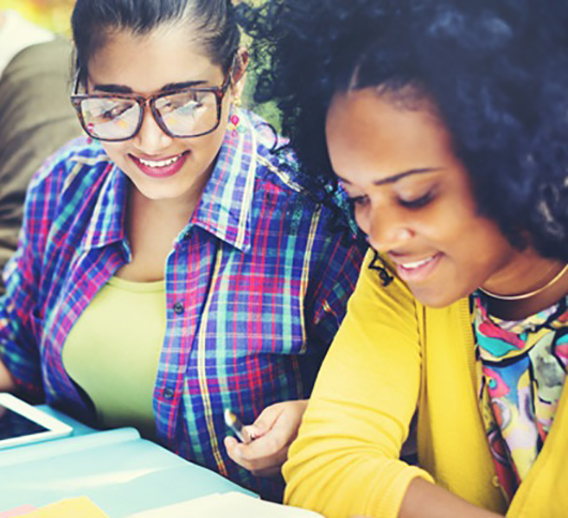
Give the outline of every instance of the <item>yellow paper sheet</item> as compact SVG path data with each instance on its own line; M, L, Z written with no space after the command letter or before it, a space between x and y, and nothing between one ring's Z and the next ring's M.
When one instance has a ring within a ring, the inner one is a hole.
M110 518L87 497L77 497L79 498L68 499L45 506L28 514L23 515L23 518Z

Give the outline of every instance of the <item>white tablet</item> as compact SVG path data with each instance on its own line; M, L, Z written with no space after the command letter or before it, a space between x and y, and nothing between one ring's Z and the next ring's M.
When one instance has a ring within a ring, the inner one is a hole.
M0 393L0 449L8 448L16 446L68 436L72 433L72 428L62 422L8 393Z

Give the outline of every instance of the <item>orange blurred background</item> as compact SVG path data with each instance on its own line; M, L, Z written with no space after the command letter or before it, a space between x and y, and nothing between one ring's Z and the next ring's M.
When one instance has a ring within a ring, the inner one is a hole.
M74 0L0 0L0 9L12 9L21 13L24 17L37 24L58 33L70 36L70 18L72 9L74 4Z

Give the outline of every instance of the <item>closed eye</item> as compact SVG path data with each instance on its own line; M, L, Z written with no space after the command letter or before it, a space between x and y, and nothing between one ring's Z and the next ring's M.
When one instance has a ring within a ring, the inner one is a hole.
M363 205L368 202L368 197L366 196L357 196L353 197L348 197L348 202L352 207L359 206Z
M425 194L417 198L410 200L399 199L398 202L401 206L410 209L418 209L423 207L429 204L433 200L434 196L433 191L430 191Z

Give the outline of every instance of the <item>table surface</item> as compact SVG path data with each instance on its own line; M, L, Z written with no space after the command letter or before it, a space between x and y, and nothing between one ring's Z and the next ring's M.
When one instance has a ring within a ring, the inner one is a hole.
M189 462L150 441L142 439L134 428L124 428L106 431L97 431L45 406L38 407L72 426L73 433L71 437L33 444L0 451L0 512L25 504L39 507L66 498L78 496L87 496L112 518L125 518L130 514L177 503L214 493L235 491L252 494L219 475Z

